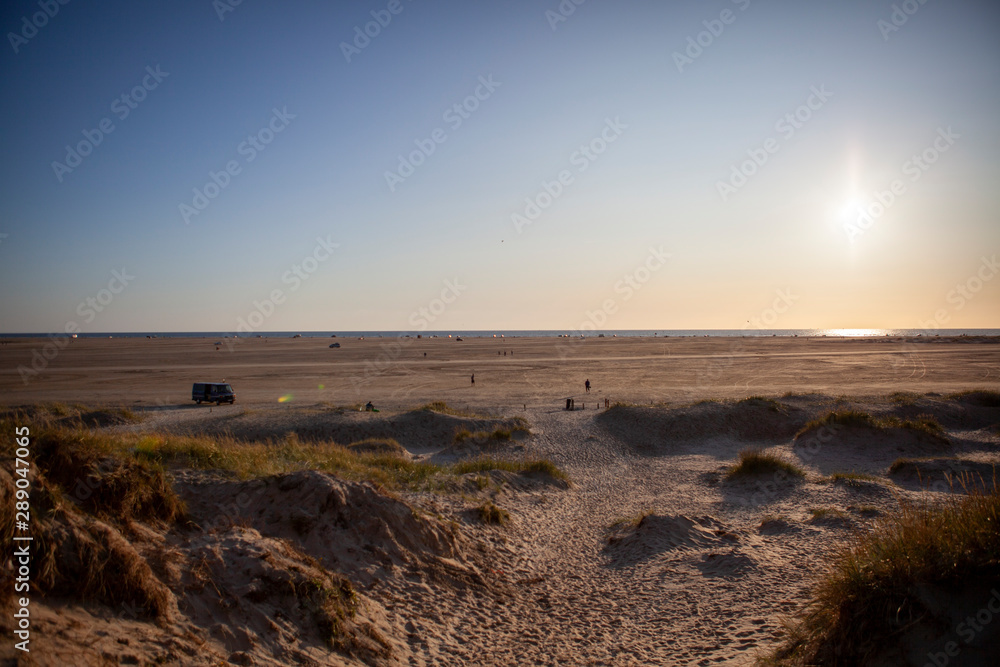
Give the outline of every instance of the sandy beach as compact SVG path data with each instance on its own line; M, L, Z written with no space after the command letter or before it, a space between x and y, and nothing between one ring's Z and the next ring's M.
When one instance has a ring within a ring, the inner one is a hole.
M655 402L742 397L758 393L884 394L897 390L946 393L974 386L996 386L1000 379L1000 345L996 339L801 338L580 338L378 339L322 338L218 339L134 338L69 340L51 361L43 357L37 374L31 365L49 343L44 339L12 339L0 348L0 399L7 405L48 401L89 402L142 407L189 406L192 382L225 380L233 385L241 405L262 406L290 395L292 404L326 403L344 405L370 401L399 410L435 400L480 408L553 407L566 397L577 397L585 404L584 380L592 380L591 401Z
M494 470L459 475L450 490L394 489L309 470L248 479L203 468L168 467L168 476L197 529L138 522L121 532L164 592L164 615L154 622L116 606L54 594L36 601L34 664L445 665L748 665L781 641L784 620L803 610L830 554L904 500L948 495L958 474L989 476L1000 461L1000 408L969 389L1000 389L1000 346L996 340L642 338L638 339L250 339L229 350L221 340L158 339L76 339L25 385L16 371L44 341L16 340L0 347L2 397L8 407L59 403L92 432L125 439L199 437L313 447L392 438L407 460L449 465L489 454L511 460L550 460L569 478ZM309 616L280 592L298 577L325 577L327 571L348 579L356 592L357 611L341 628L345 640L332 648L316 638ZM741 451L752 445L800 466L805 476L728 479L727 472ZM875 429L810 426L834 409L862 411L889 425L931 416L941 434L896 426ZM197 406L189 400L191 382L225 378L238 394L235 405ZM520 425L525 431L508 440L458 440L460 431L483 432ZM482 521L476 511L489 502L508 514L502 525ZM111 408L129 408L135 419L116 419ZM380 412L358 412L357 406L371 400ZM418 409L431 401L445 401L450 408Z

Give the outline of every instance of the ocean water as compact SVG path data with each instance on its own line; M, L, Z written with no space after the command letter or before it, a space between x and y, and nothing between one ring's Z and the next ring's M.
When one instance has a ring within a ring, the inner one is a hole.
M660 329L640 330L631 329L627 330L608 330L583 332L586 337L735 337L743 336L764 337L879 337L883 336L902 337L931 336L1000 336L1000 329L948 329L934 330L912 329L699 329L680 330ZM454 330L448 331L290 331L270 332L259 331L252 334L239 334L244 338L261 337L290 338L297 335L309 338L329 338L333 336L344 338L394 338L407 336L480 338L551 337L569 336L578 337L582 332L573 330L481 330L475 331ZM231 332L200 331L196 332L108 332L79 334L79 338L143 338L147 337L168 338L222 338L235 335ZM50 335L45 333L18 333L14 334L0 334L0 338L43 337Z

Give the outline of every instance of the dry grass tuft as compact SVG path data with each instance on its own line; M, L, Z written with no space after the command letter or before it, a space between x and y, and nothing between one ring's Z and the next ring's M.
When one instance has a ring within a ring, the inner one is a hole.
M491 432L483 431L470 432L468 429L463 428L456 431L454 438L455 444L460 444L469 441L482 444L504 442L510 441L512 437L512 431L508 429L498 428Z
M836 484L841 484L845 486L857 488L872 484L884 483L885 481L875 476L868 474L851 471L849 472L835 472L830 476L829 480Z
M903 420L891 415L883 417L877 417L865 411L849 409L833 410L822 417L810 421L796 434L797 438L824 427L842 427L869 430L875 432L884 432L894 429L901 429L922 434L942 444L947 444L948 440L943 428L934 416L926 414L917 416L916 418Z
M772 398L758 395L752 395L738 401L737 405L757 406L764 407L773 412L784 412L786 408L783 404Z
M478 517L483 523L505 526L509 523L510 517L509 512L497 506L491 501L487 500L484 504L480 505L476 510Z
M981 407L1000 407L1000 391L982 388L968 390L948 395L947 398L967 403Z
M550 460L544 459L533 459L524 461L505 459L499 459L487 456L483 456L459 462L450 467L453 473L460 475L471 473L479 473L497 470L519 473L538 473L565 482L569 482L568 476Z
M929 586L940 586L959 591L1000 577L1000 495L995 484L990 493L972 489L967 496L953 496L944 505L902 503L897 510L878 520L873 531L857 534L852 545L833 557L831 573L817 585L812 603L798 623L789 629L789 637L767 662L780 665L861 665L892 645L909 625L934 618L947 626L947 610L933 608L919 592Z
M802 469L774 454L768 453L758 448L743 449L739 454L737 463L726 471L726 478L731 480L749 477L782 473L790 477L797 478L805 477L805 473Z
M133 610L137 616L159 619L168 617L174 598L168 589L154 574L147 563L115 527L82 512L76 504L66 499L60 487L47 479L43 472L38 472L32 485L33 535L34 539L30 567L33 591L39 594L73 598L84 601L95 600L114 608ZM4 512L0 522L0 537L10 544L14 529L14 516ZM0 474L0 501L7 503L14 494L13 478L6 474ZM0 594L0 601L13 594L12 587L6 587Z
M95 516L126 526L133 521L160 521L171 523L183 517L185 509L160 466L136 459L127 452L116 451L107 438L82 429L44 428L36 432L33 439L34 461L50 482L58 487L62 494L73 499L86 511Z
M399 456L405 458L409 458L409 452L393 438L368 438L352 443L346 448L351 451L360 454L367 454L365 453Z

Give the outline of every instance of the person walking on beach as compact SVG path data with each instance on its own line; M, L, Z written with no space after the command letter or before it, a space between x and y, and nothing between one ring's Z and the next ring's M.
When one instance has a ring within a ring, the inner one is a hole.
M587 393L589 393L591 388L591 384L588 378L585 381L585 388Z
M474 372L471 376L471 385L475 386L475 375Z

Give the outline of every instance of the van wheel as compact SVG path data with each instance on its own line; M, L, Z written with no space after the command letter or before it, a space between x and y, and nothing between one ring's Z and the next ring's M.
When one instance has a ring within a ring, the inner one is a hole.
M202 404L202 400L198 400L196 401L198 405L201 405Z

